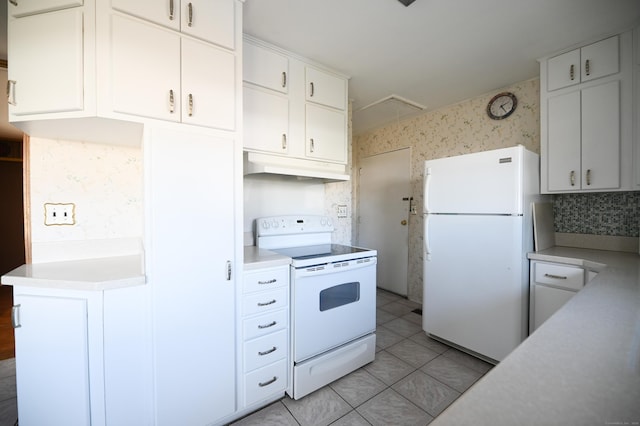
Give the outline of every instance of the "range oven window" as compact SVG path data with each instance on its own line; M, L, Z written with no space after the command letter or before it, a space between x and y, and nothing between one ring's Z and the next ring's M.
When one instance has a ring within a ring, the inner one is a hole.
M326 311L341 306L356 302L360 299L360 282L351 282L349 283L341 284L325 289L320 292L320 311Z

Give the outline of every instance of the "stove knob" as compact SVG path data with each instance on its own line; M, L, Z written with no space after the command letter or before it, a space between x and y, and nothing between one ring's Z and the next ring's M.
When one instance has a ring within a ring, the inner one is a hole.
M262 222L262 225L263 229L267 229L271 226L270 225L266 220Z
M326 226L327 222L327 219L323 217L324 218L321 218L320 222L321 226Z
M332 225L332 220L329 218L327 218L327 226L331 227Z
M273 220L272 225L273 228L278 228L279 226L279 224L277 220Z

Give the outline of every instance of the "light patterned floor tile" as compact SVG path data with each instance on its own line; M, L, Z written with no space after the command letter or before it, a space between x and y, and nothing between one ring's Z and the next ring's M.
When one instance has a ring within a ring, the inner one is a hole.
M425 364L439 356L439 354L417 343L407 339L406 339L386 349L387 351L416 368L424 366Z
M356 410L352 411L335 422L330 425L332 426L370 426L370 423L365 420Z
M392 426L425 425L429 423L433 418L425 412L393 390L388 389L360 406L357 410L371 425L378 426Z
M330 386L335 391L346 401L353 407L356 407L385 389L387 385L367 372L365 369L361 368L334 382Z
M378 305L379 309L383 310L399 317L405 315L413 310L411 307L398 302L392 302L382 305Z
M282 400L284 404L298 422L303 426L309 425L318 426L327 425L343 416L353 409L352 407L339 396L334 390L326 386L298 400L294 400L286 397Z
M420 370L453 388L459 392L464 392L484 374L462 365L449 358L443 356L439 356L420 369Z
M434 417L441 413L444 409L460 396L460 393L424 373L419 370L414 372L391 387L400 394Z
M427 336L425 332L421 330L421 332L415 334L409 337L409 339L419 344L428 348L433 351L441 354L445 352L450 349L450 347Z
M376 313L376 324L380 325L393 320L397 318L397 316L383 310L377 308Z
M232 424L235 426L282 426L297 426L298 423L287 409L282 402L278 401Z
M376 354L375 360L371 363L364 367L366 371L386 384L391 385L412 372L415 368L403 361L385 351L381 351Z
M414 323L408 321L402 318L398 318L384 324L383 327L384 327L404 337L408 337L413 335L423 330L420 326Z
M493 366L493 365L479 359L473 356L453 348L450 348L442 354L444 356L453 360L459 364L470 368L483 374L487 373Z
M384 349L385 348L397 343L404 339L402 336L382 326L378 326L376 329L376 345Z
M422 315L412 312L410 312L405 315L402 316L402 318L419 326L422 331Z

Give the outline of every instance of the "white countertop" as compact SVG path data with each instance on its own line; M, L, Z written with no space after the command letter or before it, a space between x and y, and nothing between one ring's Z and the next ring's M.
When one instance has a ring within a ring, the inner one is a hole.
M2 285L39 287L57 289L88 290L99 291L141 285L146 283L143 264L142 255L125 256L55 262L47 263L25 264L13 270L2 276L1 281Z
M529 254L530 259L567 263L586 267L599 271L597 276L498 365L433 421L432 425L570 425L640 424L640 258L639 254L559 247Z
M291 258L287 256L281 255L272 251L261 249L255 246L244 246L244 271L287 265L291 264Z

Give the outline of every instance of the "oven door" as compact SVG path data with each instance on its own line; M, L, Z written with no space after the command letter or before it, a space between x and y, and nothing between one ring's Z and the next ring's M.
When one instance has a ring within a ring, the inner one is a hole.
M292 304L293 352L294 362L298 363L375 331L376 293L376 257L362 259L297 269L292 269Z

